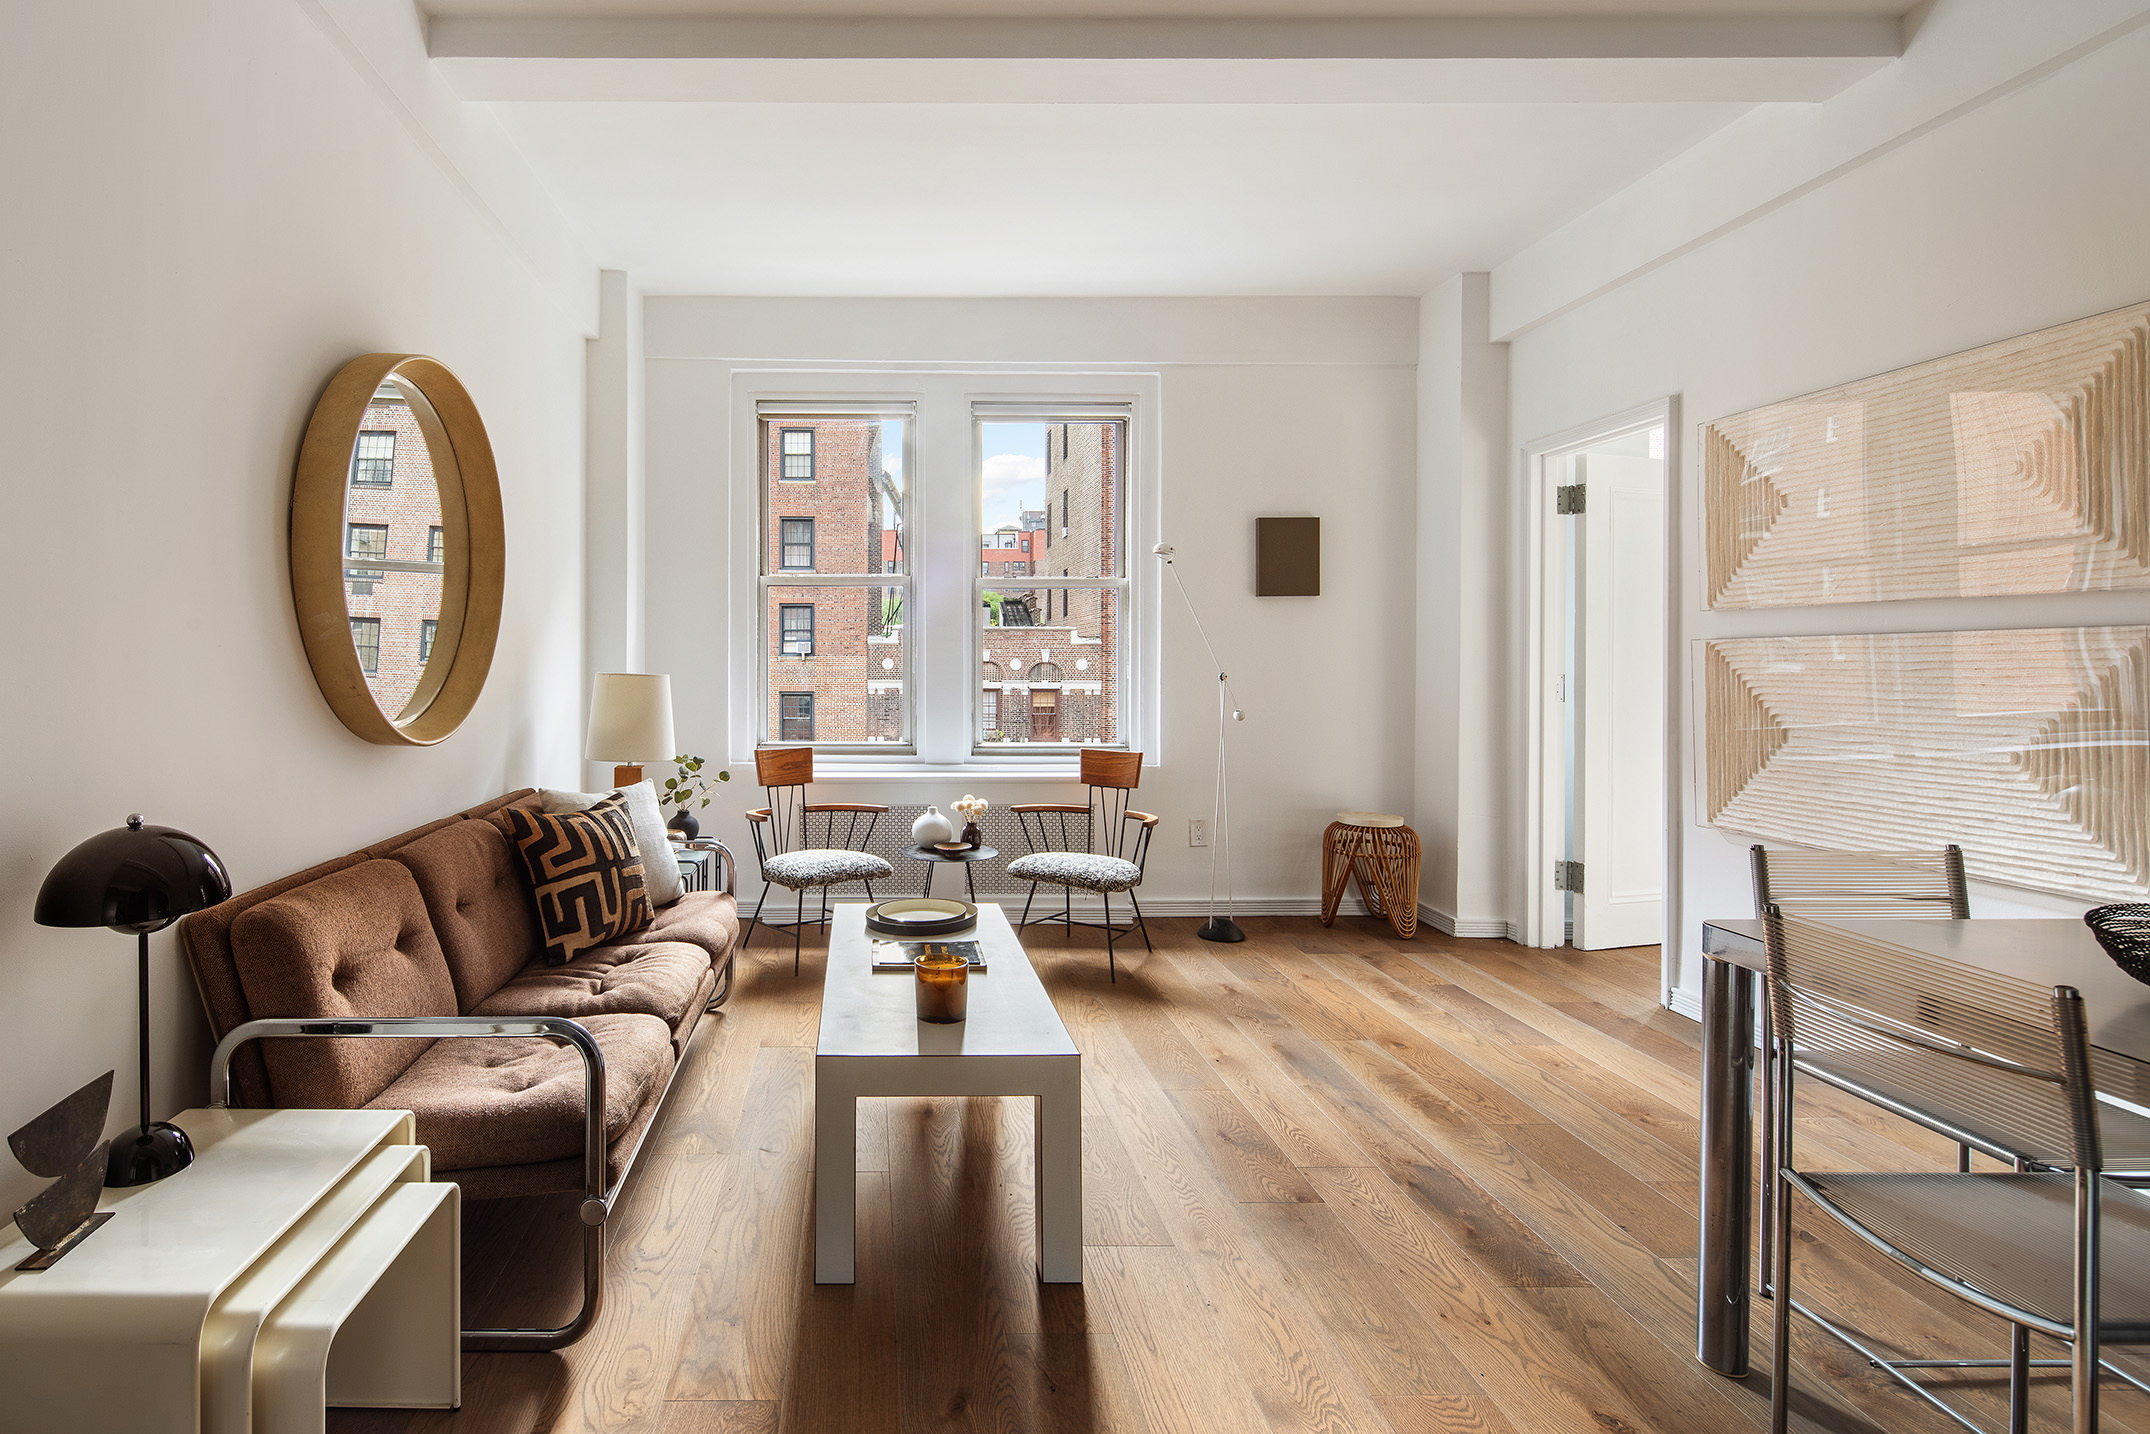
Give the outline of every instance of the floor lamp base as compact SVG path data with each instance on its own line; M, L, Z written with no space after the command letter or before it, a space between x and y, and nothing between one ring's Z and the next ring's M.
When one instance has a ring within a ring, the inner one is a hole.
M1218 916L1212 915L1195 933L1203 940L1220 943L1240 943L1247 939L1244 932L1237 923L1228 916Z

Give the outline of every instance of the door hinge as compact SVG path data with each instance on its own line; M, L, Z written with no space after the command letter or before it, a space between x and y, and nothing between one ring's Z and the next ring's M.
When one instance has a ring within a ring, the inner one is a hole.
M1579 861L1562 860L1554 863L1554 888L1558 891L1565 891L1580 894L1584 889L1584 864Z
M1579 515L1585 512L1586 485L1582 483L1561 486L1556 489L1556 515Z

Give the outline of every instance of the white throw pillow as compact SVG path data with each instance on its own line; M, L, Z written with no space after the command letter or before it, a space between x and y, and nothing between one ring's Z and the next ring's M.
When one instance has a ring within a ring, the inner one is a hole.
M643 856L645 886L653 906L669 906L683 895L685 890L676 855L672 851L665 822L652 780L647 780L616 790L624 799L638 848ZM540 789L541 809L547 813L585 811L612 792L587 793L555 789Z

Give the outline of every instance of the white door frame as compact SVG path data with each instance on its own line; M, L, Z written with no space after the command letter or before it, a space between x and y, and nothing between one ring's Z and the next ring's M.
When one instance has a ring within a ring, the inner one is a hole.
M1552 697L1565 665L1567 558L1555 494L1559 476L1551 460L1642 429L1662 425L1665 431L1666 560L1665 651L1666 696L1663 947L1669 971L1680 911L1679 890L1678 714L1686 710L1674 698L1682 669L1675 661L1674 636L1681 567L1678 399L1675 395L1527 443L1522 451L1525 494L1526 600L1525 638L1526 792L1524 946L1557 947L1565 942L1564 894L1554 888L1555 863L1565 858L1565 759L1560 704Z

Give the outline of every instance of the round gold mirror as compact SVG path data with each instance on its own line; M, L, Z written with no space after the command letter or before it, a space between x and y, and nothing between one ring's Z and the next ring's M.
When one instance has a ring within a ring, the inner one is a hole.
M487 678L498 632L504 580L504 534L497 471L482 421L465 388L446 366L418 354L370 354L350 361L331 381L311 417L299 454L290 520L290 568L300 630L315 678L338 718L358 736L382 745L431 745L450 735L469 714Z

